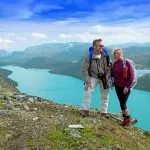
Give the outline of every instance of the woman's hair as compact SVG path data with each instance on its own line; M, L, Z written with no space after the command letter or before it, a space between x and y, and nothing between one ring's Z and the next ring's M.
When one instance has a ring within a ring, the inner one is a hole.
M112 50L112 54L113 58L115 58L115 54L117 50L120 50L123 56L123 50L120 48L116 48Z

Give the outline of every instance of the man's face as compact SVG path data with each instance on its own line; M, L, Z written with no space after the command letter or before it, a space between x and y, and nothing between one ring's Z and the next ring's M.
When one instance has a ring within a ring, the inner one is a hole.
M101 41L102 42L97 42L94 47L95 52L97 53L101 53L104 46L103 42Z

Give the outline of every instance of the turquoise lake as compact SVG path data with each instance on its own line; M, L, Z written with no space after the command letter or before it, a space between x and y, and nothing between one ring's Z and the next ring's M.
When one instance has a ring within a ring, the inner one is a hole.
M6 66L4 67L0 67L2 68L13 71L13 73L8 77L11 79L17 82L19 91L30 95L39 96L53 101L61 104L65 104L81 106L82 104L83 94L84 84L83 86L83 81L72 77L62 75L50 74L47 69L25 69L20 67L12 66ZM150 92L140 91L142 90L137 90L133 89L131 93L127 104L131 115L136 118L138 119L138 124L137 122L136 126L146 130L150 130L150 118L149 120L150 114ZM118 100L114 89L110 89L109 110L109 112L118 112L122 111L120 109ZM99 88L97 87L94 92L94 94L92 100L91 107L95 108L99 108L100 106L100 100ZM143 73L150 73L150 70L147 70L147 71ZM142 71L139 73L141 77L142 76Z

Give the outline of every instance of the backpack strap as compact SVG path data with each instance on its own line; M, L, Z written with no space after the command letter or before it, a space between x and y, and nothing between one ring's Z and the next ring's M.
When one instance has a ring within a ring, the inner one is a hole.
M123 59L123 66L125 69L126 65L126 59Z
M107 67L108 67L110 63L110 59L109 55L106 55L106 57Z
M106 57L107 65L108 68L110 62L110 58L106 48L103 48L103 51ZM90 66L91 66L92 59L94 50L93 47L89 47L89 54Z
M94 50L93 47L90 47L89 50L89 57L90 63L91 63L93 55Z
M104 54L107 56L109 56L107 49L104 47L103 50Z

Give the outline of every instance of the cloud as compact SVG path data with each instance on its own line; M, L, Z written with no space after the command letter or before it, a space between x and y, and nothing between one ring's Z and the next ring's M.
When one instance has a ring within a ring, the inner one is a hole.
M54 25L59 26L66 26L76 23L81 22L77 19L71 18L67 18L69 19L63 20L55 21L50 24L52 25L56 26Z
M64 7L60 5L56 2L53 4L47 1L43 1L29 0L20 0L22 1L17 0L9 1L5 0L7 1L2 1L0 2L1 14L0 19L3 19L8 20L6 19L15 20L24 20L32 18L32 19L37 18L35 19L40 19L40 17L45 18L47 18L48 14L43 14L43 12L48 12L52 10L56 10L56 11L64 8Z
M67 34L61 33L63 34L59 34L60 40L62 42L91 42L93 39L98 38L98 35L94 34L96 35L93 34L87 33L81 33L75 34L77 33L73 34Z
M7 33L7 35L12 37L17 35L15 34L17 33L11 32L9 33Z
M17 13L11 18L16 19L18 20L19 19L26 19L30 18L35 14L33 12L27 9L18 9Z
M16 43L14 44L9 44L9 47L14 49L23 50L27 47L31 46L32 45L37 45L45 43L53 42L57 43L64 42L89 42L91 43L94 39L98 38L102 38L107 45L112 44L131 42L149 42L150 36L150 18L146 19L148 20L136 20L129 23L128 22L124 22L121 24L110 25L106 25L99 23L99 24L94 22L91 24L89 24L85 22L81 22L78 20L74 20L70 19L66 20L51 22L33 23L35 22L12 22L10 23L4 22L3 25L1 23L0 26L1 37L5 37L2 39L14 39ZM12 31L12 35L7 33L11 33ZM34 31L39 31L37 32L32 32Z
M7 39L0 38L0 49L6 49L11 47L13 43L16 43L14 41Z
M147 16L150 16L150 4L148 0L144 0L141 2L137 0L126 1L114 0L110 2L111 1L96 1L93 3L92 1L82 0L70 0L64 1L66 0L58 1L60 0L54 1L45 1L39 0L41 1L33 0L23 0L21 1L17 0L9 1L5 0L7 1L2 1L0 2L1 14L0 18L2 19L19 20L25 20L29 19L33 21L34 20L47 20L51 21L52 19L58 21L62 20L66 20L69 18L77 19L88 23L94 22L96 23L107 24L113 24L122 22L126 21L133 21L127 19L136 19L140 20L142 18L147 18Z
M18 41L23 42L27 40L27 38L25 37L16 37L16 41L17 39Z
M42 33L38 33L34 32L35 33L31 33L31 36L35 38L41 38L44 39L49 37L47 35Z
M68 27L68 31L71 31L69 32L66 31L66 32L59 34L60 41L65 41L70 42L68 41L85 42L90 42L97 38L102 38L105 42L107 44L112 44L132 42L149 42L150 36L150 18L148 22L148 20L141 20L141 22L137 21L131 23L127 23L120 25L109 26L103 25L87 25L85 24L80 26L80 25L77 26L78 25L72 26L73 27ZM76 28L75 30L75 26L76 26ZM84 25L84 29L83 27ZM71 29L73 30L70 30Z
M34 12L38 13L51 10L56 10L63 9L63 7L58 5L42 4L43 3L39 4L36 4L33 9Z
M129 23L135 20L138 21L145 19L150 16L150 11L149 6L150 8L150 3L145 1L146 2L130 1L121 1L115 0L111 2L107 1L103 1L100 3L98 3L94 6L96 7L91 8L91 13L89 13L81 18L83 20L86 22L91 24L91 22L96 24L97 23L105 25L113 25L120 24L125 23L123 22Z
M16 19L26 19L31 17L32 15L33 17L33 13L30 7L31 7L31 5L33 2L33 0L26 0L28 1L23 0L21 1L15 0L13 1L2 1L0 2L1 12L1 16L2 16L6 19L4 20L9 19L13 20Z
M7 39L0 38L0 43L5 43L10 44L14 43L14 41Z
M66 3L66 5L71 5L81 8L79 7L84 8L85 5L89 4L87 0L67 0Z

